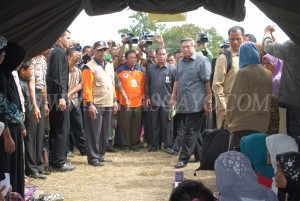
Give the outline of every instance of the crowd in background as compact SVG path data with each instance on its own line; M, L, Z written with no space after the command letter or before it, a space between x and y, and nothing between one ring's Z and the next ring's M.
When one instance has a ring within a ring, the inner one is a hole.
M153 39L160 45L154 50L142 40L135 48L130 41L130 36L123 36L120 46L112 40L100 40L91 45L83 46L71 39L71 33L66 29L53 46L28 61L23 62L25 55L24 48L0 36L0 119L3 129L0 142L0 179L7 185L12 185L12 189L24 197L24 175L39 179L46 179L49 173L71 171L77 169L66 160L73 155L74 150L78 149L81 155L87 157L87 164L97 167L112 161L105 157L107 151L115 152L122 151L127 153L141 151L146 145L148 153L163 150L166 154L179 155L175 168L183 168L190 162L201 161L202 139L201 134L210 124L210 128L224 128L230 131L228 151L220 155L215 163L216 180L220 200L284 200L287 192L290 200L299 200L299 174L300 112L300 93L298 62L297 54L300 48L291 41L279 45L274 37L275 28L271 25L265 28L262 43L258 43L253 35L245 33L242 27L236 26L228 29L228 41L220 47L220 55L213 57L205 42L188 38L177 41L179 49L173 53L168 53L161 34ZM202 189L203 194L188 195L181 199L216 200L208 189L200 183L183 184L180 188ZM176 188L169 200L178 200ZM8 187L1 187L2 195L7 195ZM191 160L193 154L195 159Z

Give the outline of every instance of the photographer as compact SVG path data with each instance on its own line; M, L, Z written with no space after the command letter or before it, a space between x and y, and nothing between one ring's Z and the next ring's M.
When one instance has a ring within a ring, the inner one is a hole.
M201 52L202 50L203 55L207 57L211 64L213 57L213 56L211 52L208 48L206 44L207 44L208 40L208 38L206 34L200 34L200 35L197 41L197 46L200 50Z

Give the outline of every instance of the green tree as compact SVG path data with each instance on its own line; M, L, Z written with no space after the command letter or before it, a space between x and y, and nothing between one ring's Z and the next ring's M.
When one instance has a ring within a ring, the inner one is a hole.
M167 48L168 52L173 53L178 49L180 49L180 41L182 38L189 37L194 39L196 41L201 32L202 33L206 33L208 35L209 41L207 44L207 46L212 52L214 56L217 56L219 53L220 46L223 42L223 37L217 33L216 29L212 27L213 28L207 29L203 29L194 24L183 24L185 25L171 27L164 32L163 36L165 44L166 49Z
M132 33L136 36L139 37L140 33L143 32L151 32L155 33L160 34L164 32L166 28L166 25L163 23L149 23L148 20L148 13L142 12L134 12L133 14L128 17L131 18L133 23L134 24L128 27L130 28L125 28L118 30L118 33Z

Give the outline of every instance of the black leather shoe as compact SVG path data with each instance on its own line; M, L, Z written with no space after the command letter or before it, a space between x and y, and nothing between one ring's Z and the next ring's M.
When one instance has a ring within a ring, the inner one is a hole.
M136 145L132 147L132 150L136 152L139 152L139 148L138 145Z
M180 161L176 163L178 164L175 165L175 168L182 168L186 166L186 164L184 162Z
M103 164L98 161L88 161L88 164L92 166L99 167L99 166L103 166Z
M39 173L34 173L30 176L33 178L38 179L46 179L47 177L46 176Z
M148 152L155 152L159 150L158 146L154 145L153 145L148 148Z
M177 152L174 152L176 151L171 148L168 148L164 150L165 152L171 155L177 155Z
M76 169L76 168L68 163L66 163L60 167L52 167L53 172L54 171L61 172L72 171Z
M118 150L114 148L109 144L108 144L107 148L107 152L118 152Z

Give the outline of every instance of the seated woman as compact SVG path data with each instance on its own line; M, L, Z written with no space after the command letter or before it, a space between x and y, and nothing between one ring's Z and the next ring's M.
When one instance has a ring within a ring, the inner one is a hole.
M206 187L202 182L191 180L184 180L179 186L174 189L170 196L169 201L213 201L217 200L214 196L211 190Z
M277 170L275 173L275 178L276 183L279 188L282 188L287 192L288 196L288 201L299 201L300 199L300 153L298 152L285 152L287 153L280 154L276 156L278 162L277 166Z
M272 187L272 179L274 175L274 170L271 165L267 165L267 155L266 140L267 134L257 133L251 135L243 137L241 140L240 144L241 152L246 155L252 164L254 170L258 178L258 183L270 188Z
M276 196L272 190L262 185L257 182L257 177L248 158L242 153L235 151L229 151L220 155L215 162L216 185L220 193L219 201L274 201L278 200Z
M291 151L298 152L298 147L296 141L291 137L285 134L274 134L272 135L271 135L266 138L267 154L267 159L269 164L272 165L272 166L274 170L274 174L277 170L277 166L276 155ZM281 188L277 187L275 178L273 176L272 189L277 195L279 199L279 201L284 201L285 199L285 191Z

